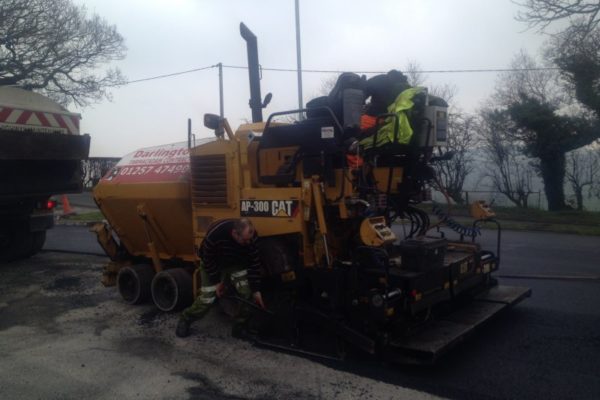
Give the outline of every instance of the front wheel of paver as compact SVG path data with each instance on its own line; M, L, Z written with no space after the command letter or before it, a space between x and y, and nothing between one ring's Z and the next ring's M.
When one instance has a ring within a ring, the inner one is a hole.
M152 266L144 264L138 264L120 269L117 278L117 288L123 300L130 304L140 304L149 299L151 294L151 283L154 276L155 272Z
M160 310L167 312L180 310L185 307L190 305L193 300L192 276L184 268L175 268L162 271L155 276L152 282L151 289L152 297L155 304Z

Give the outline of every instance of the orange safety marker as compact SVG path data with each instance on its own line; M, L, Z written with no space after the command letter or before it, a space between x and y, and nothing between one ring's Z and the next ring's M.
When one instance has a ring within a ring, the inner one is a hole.
M63 211L62 214L63 216L68 215L75 214L75 212L72 207L71 207L67 196L66 195L62 195L62 207Z

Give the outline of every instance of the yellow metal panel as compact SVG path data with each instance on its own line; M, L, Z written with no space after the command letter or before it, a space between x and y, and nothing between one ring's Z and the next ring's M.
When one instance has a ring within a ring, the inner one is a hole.
M395 235L387 225L384 217L373 217L364 219L360 227L360 238L365 245L378 247L386 244L393 243L396 239Z
M254 141L248 145L246 149L248 154L247 159L247 167L250 175L250 179L244 181L244 187L256 187L260 184L258 183L256 154L258 146L258 141Z
M312 185L310 179L305 179L302 183L302 195L303 205L302 209L303 217L304 221L309 221L311 216L312 204Z
M312 182L312 187L315 210L317 217L319 231L324 235L326 235L328 230L324 214L323 204L322 183L316 182Z
M262 236L270 236L295 233L300 233L302 226L302 193L301 188L255 188L253 189L242 189L241 196L242 199L256 200L268 200L272 201L277 200L291 200L298 201L298 211L296 215L290 218L282 217L248 217L257 228L257 232Z
M258 123L254 123L244 124L240 125L236 131L235 136L239 138L240 138L240 136L246 135L250 132L257 133L262 133L266 124L265 122L256 122ZM281 125L282 124L272 123L273 126L277 125Z
M495 212L491 208L484 200L474 201L470 206L470 212L471 216L475 219L481 219L492 218L496 216Z
M94 190L94 196L99 205L100 209L126 249L133 255L151 258L143 220L139 216L137 210L139 205L143 204L147 214L152 216L153 221L167 237L170 244L169 250L157 242L157 251L161 259L167 259L177 257L187 261L194 261L196 258L193 247L192 216L189 182L177 182L114 184L107 182L101 182Z
M389 174L389 167L382 167L373 169L373 174L376 182L378 190L385 192L387 191ZM397 184L402 182L403 174L403 168L399 167L395 167L392 172L391 192L397 192Z
M298 146L291 146L289 147L285 147L262 150L259 155L260 169L261 175L269 176L276 175L278 171L278 169L294 156L298 149Z

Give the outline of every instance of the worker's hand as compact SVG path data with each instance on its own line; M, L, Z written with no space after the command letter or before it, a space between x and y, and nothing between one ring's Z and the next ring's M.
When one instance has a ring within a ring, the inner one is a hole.
M216 287L216 296L219 298L221 298L225 293L226 288L225 287L224 282L220 282Z
M265 305L263 301L261 293L258 291L256 292L254 292L253 295L254 300L258 306L259 305L262 309L266 309Z

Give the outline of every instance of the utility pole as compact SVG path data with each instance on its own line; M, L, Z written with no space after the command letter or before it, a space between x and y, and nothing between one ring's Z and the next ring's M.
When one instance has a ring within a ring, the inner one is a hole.
M223 89L223 66L221 62L218 63L219 81L219 97L220 113L220 117L223 118L224 116L224 110Z
M295 0L295 13L296 35L297 64L298 95L298 108L301 109L303 108L302 79L301 52L300 32L299 9L299 0ZM298 116L300 121L304 119L302 111Z

